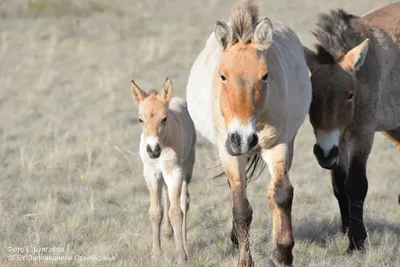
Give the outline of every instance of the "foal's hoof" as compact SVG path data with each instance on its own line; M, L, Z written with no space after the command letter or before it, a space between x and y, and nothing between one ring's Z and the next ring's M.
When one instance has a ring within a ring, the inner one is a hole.
M262 267L276 267L275 263L270 259L264 264L264 266Z

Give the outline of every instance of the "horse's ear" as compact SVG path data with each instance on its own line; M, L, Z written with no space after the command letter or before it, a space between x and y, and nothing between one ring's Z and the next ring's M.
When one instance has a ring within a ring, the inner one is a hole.
M343 69L347 71L354 72L360 69L364 62L367 54L368 52L369 44L369 40L367 37L362 43L355 47L346 54L338 63Z
M316 56L315 52L304 46L303 47L304 54L309 70L311 74L319 64L320 66L319 60L318 62L317 54Z
M140 89L133 80L130 83L131 93L134 100L138 105L141 102L147 97L147 93Z
M273 34L271 21L267 18L265 16L257 25L254 34L253 41L258 47L259 49L263 50L269 47L271 43L273 38Z
M215 29L214 30L216 38L222 47L224 51L229 47L233 40L233 33L229 25L226 23L222 21L217 21L215 25Z
M169 103L172 97L172 83L170 79L168 78L166 78L166 80L159 93L161 98L168 103Z

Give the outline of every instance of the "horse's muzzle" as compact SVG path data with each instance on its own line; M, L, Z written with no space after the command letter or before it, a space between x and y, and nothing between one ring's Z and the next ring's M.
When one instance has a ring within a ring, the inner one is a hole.
M256 133L252 134L248 137L247 138L243 138L240 134L236 133L229 133L226 141L225 144L226 149L229 155L236 156L242 155L247 153L258 144L258 137Z
M335 146L330 150L328 155L326 157L321 147L317 144L315 144L313 148L313 150L314 154L317 159L318 162L321 167L327 169L332 170L336 165L339 161L339 147Z
M146 150L150 158L155 159L160 157L161 153L161 148L158 143L153 150L149 145L147 145Z

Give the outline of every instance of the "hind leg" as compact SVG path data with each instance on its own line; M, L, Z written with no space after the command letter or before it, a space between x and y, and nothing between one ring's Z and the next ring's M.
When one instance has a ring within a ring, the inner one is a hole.
M168 214L170 205L170 203L168 195L168 191L166 185L164 184L162 189L163 199L163 217L162 228L164 236L168 239L171 239L173 235L173 231L172 226L170 222Z
M189 208L190 202L190 196L188 190L188 184L186 180L184 180L182 184L180 200L180 203L183 215L182 226L181 232L182 231L183 246L186 253L187 254L188 254L187 243L187 231L186 227L187 219L187 212Z
M195 161L195 155L194 146L190 155L188 159L185 164L185 169L187 170L183 181L182 184L180 199L180 203L183 214L182 228L182 232L183 244L186 254L188 255L187 242L187 213L189 209L190 205L190 195L188 190L188 186L192 177L193 169Z
M383 134L394 142L398 150L400 150L400 127L393 129L388 131L382 132Z

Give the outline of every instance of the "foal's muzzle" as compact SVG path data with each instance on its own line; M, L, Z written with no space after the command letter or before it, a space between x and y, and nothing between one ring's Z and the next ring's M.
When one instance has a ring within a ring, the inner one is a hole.
M329 152L327 156L325 156L324 152L321 147L317 144L315 144L313 148L313 150L314 154L317 159L319 164L322 168L329 169L331 170L335 167L339 160L339 148L338 146L334 146Z
M235 156L242 155L247 153L258 144L258 137L256 133L251 134L251 135L246 138L245 136L245 138L236 132L228 133L228 137L225 143L225 146L229 155Z
M146 146L146 150L150 158L155 159L160 157L161 152L161 148L159 144L156 144L156 145L153 150L149 145Z

